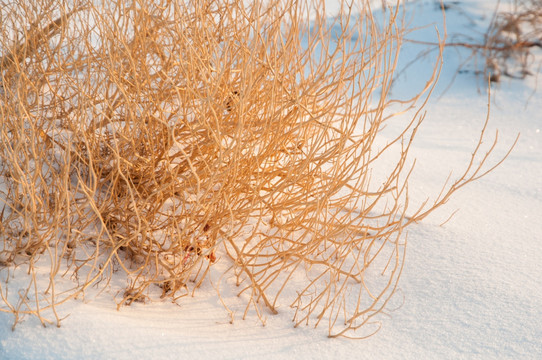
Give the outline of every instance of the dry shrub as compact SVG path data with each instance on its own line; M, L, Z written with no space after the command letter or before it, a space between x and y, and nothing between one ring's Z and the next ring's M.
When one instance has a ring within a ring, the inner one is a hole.
M509 11L497 11L485 36L485 45L482 49L483 55L486 60L485 75L495 82L499 82L501 75L509 77L523 79L528 75L532 75L531 68L535 59L532 48L542 48L542 0L521 0L514 2L513 8Z
M414 104L424 92L403 103L388 99L403 31L393 8L377 24L366 2L361 5L358 17L347 6L336 20L328 24L320 3L289 1L257 1L247 6L232 0L91 2L83 0L61 5L52 0L10 2L2 5L0 169L1 231L1 311L14 314L14 327L25 315L36 315L43 324L62 321L56 307L68 300L82 296L92 287L107 288L113 278L126 278L127 286L118 297L118 306L161 296L176 299L200 286L213 263L230 259L240 292L247 296L247 310L275 312L282 295L295 309L294 324L328 322L330 336L349 336L383 310L394 292L403 266L406 228L446 202L452 193L491 170L482 169L495 145L478 161L483 131L468 168L432 202L415 209L408 208L408 152L422 117L419 109L392 142L377 148L378 133L391 120L390 105L399 103L403 110ZM11 278L28 279L26 288L8 292ZM388 152L395 152L395 162L373 171ZM431 90L438 67L424 90Z
M484 34L482 42L465 33L460 35L461 40L448 42L444 46L467 48L471 50L471 54L463 63L457 71L463 73L462 66L474 59L475 73L483 76L484 84L488 78L491 82L500 82L503 75L510 78L522 79L533 74L532 68L538 60L534 49L542 49L542 0L514 0L504 11L501 2L497 2L495 10L488 27ZM460 5L456 4L442 3L438 5L444 10L458 10ZM413 41L411 42L429 45L439 45L431 43Z

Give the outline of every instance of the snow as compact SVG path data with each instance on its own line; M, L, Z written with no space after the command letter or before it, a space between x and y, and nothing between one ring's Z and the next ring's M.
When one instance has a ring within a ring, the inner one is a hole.
M523 81L506 79L492 88L490 122L484 147L489 147L497 128L500 136L497 155L503 155L520 132L520 138L510 157L492 173L458 192L448 203L418 225L410 228L405 265L399 285L400 289L380 320L381 330L365 340L327 339L327 327L293 327L291 310L284 304L277 315L264 314L267 320L264 327L254 314L243 320L244 303L223 285L229 280L215 276L192 296L181 299L178 304L156 302L122 307L119 311L109 295L63 304L62 313L69 314L60 328L51 326L43 328L37 319L28 318L11 331L12 315L0 312L0 359L126 359L133 358L166 359L196 358L203 359L287 359L372 358L400 359L438 358L445 359L542 359L542 282L539 277L542 260L542 119L539 108L542 99L533 76ZM482 81L471 73L458 75L452 83L458 65L470 54L468 50L446 49L441 79L426 109L427 115L412 149L412 155L417 159L410 190L415 201L423 201L427 196L437 194L451 170L456 174L464 169L486 116L488 96ZM468 33L480 37L493 10L494 1L477 0L459 3L456 10L447 11L448 37ZM430 25L408 35L410 39L436 40L434 25L442 26L441 14L433 1L407 2L407 18L411 16L411 26L420 27ZM424 86L435 58L431 54L400 75L393 90L393 96L405 96ZM401 54L401 64L407 64L424 47L406 43ZM223 298L234 313L234 323L218 298L214 286L220 286ZM446 225L440 226L456 209L460 209Z

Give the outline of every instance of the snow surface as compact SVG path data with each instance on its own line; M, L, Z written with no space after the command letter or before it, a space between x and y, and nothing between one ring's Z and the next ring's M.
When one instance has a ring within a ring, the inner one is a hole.
M117 311L110 297L102 296L87 302L72 301L62 307L62 313L69 314L60 327L43 328L37 319L27 319L12 332L12 315L0 313L0 359L211 359L278 359L289 358L312 359L348 358L365 359L542 359L542 282L539 277L542 260L542 138L541 92L536 90L536 79L532 77L524 81L506 80L492 87L491 120L484 145L489 146L498 127L499 131L498 154L503 154L519 132L521 137L510 157L492 173L458 192L449 203L420 224L410 228L406 260L398 292L387 311L388 316L381 316L382 330L365 340L327 339L327 327L292 327L290 310L285 305L277 315L266 314L267 321L264 327L254 315L242 320L243 302L236 308L235 293L222 293L235 313L235 321L231 325L229 315L220 302L212 285L207 283L192 297L182 299L179 305L168 303L135 304ZM411 198L423 201L425 197L437 194L451 170L457 173L463 170L470 156L487 112L487 94L482 81L471 73L461 74L451 83L458 66L471 52L446 48L441 79L427 107L427 116L412 148L417 161L411 184ZM448 36L466 33L480 39L494 8L495 1L461 1L447 12ZM411 19L411 26L430 25L408 36L413 39L436 40L434 26L443 22L434 1L407 2L407 17ZM394 91L395 96L405 96L423 87L436 54L431 53L399 76ZM401 64L407 64L423 47L406 43L401 55ZM460 210L444 226L440 226L456 208Z

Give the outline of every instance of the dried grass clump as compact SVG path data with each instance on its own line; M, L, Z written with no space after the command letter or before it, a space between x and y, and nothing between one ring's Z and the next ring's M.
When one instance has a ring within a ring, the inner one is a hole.
M478 161L483 132L467 170L426 207L408 209L408 151L423 117L417 112L390 143L377 147L378 132L390 121L390 105L398 103L388 99L402 34L396 11L389 11L379 25L364 1L356 18L348 7L329 25L319 3L273 0L246 5L236 0L79 2L62 5L52 0L9 2L2 5L0 121L0 281L1 311L14 314L14 327L25 315L36 315L44 324L62 321L56 307L70 299L83 296L93 287L107 289L113 279L127 279L126 287L117 298L119 306L155 296L178 298L199 286L214 263L230 258L240 293L247 295L247 309L275 311L282 295L295 308L294 323L328 321L330 336L346 336L366 324L385 307L396 288L403 264L406 228L446 202L453 192L491 170L482 170L495 145ZM12 290L8 283L28 279L26 288ZM395 151L395 164L384 164L382 155ZM405 110L423 95L416 94L401 106ZM437 67L424 92L431 89L436 77Z

